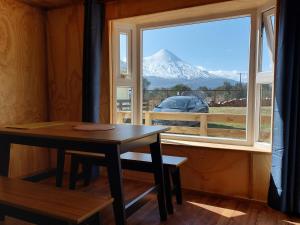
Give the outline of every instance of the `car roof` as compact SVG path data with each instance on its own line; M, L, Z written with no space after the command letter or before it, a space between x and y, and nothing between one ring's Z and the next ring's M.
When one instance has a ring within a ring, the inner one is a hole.
M193 96L173 96L171 97L166 98L169 99L184 99L189 100L190 99L197 98L199 97Z

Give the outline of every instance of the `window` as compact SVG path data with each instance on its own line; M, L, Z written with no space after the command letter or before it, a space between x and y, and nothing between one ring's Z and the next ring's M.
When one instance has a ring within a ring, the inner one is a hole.
M142 29L142 43L143 49L142 74L144 82L143 99L144 104L148 106L146 110L148 120L147 124L160 124L172 127L169 133L216 138L222 138L246 140L248 107L247 100L249 69L249 49L251 20L249 16L219 20L151 29Z
M129 75L128 60L128 34L124 33L121 33L120 36L120 69L119 67L121 76L125 77Z
M274 9L270 9L266 11L263 11L261 15L260 32L258 33L259 37L258 48L258 67L256 77L256 114L258 118L256 126L256 141L263 143L271 143L272 119L273 88L274 72L274 35L275 31L274 27L275 19L275 14Z
M166 19L165 22L158 23L144 18L135 20L131 19L113 22L112 46L113 110L113 121L117 123L125 123L155 125L166 125L172 129L161 137L168 139L174 139L245 145L252 145L256 143L270 143L272 126L272 107L274 64L274 42L275 18L274 9L261 11L259 17L256 11L249 11L227 14L225 18L221 16L204 20L193 18L182 23ZM255 30L255 24L260 28ZM253 38L257 35L258 39Z
M117 106L118 121L116 122L121 123L131 123L132 121L132 88L130 87L117 87Z

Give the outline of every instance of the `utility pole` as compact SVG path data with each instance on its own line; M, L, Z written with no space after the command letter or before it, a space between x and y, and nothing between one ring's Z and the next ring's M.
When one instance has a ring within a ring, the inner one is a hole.
M240 88L242 88L242 73L241 72L239 73L240 77Z

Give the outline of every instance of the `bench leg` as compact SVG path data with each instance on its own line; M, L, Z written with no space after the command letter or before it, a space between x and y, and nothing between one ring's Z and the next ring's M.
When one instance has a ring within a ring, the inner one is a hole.
M72 155L71 158L71 167L70 176L69 185L69 189L74 190L76 188L76 184L78 175L79 164L79 160L77 156Z
M180 170L181 169L177 168L176 169L172 171L172 179L174 187L176 198L176 202L181 205L182 203L182 191L180 175Z
M167 210L169 214L173 214L174 213L172 199L172 192L170 178L170 172L168 168L166 167L164 167L164 174L165 184L166 200L166 204Z
M155 184L159 186L158 193L157 191L157 196L159 208L160 217L161 221L166 221L167 219L166 201L164 177L163 167L162 160L162 153L159 134L158 136L157 141L157 142L150 144L150 149L154 174Z
M100 214L97 214L97 216L96 214L90 224L93 225L102 225L101 217Z
M58 149L57 152L57 160L56 177L56 187L62 187L63 185L63 179L64 169L65 155L65 151L62 149Z
M84 186L88 186L89 185L91 181L92 171L93 166L92 163L91 164L87 158L85 161L84 159L82 164L83 168L84 182Z

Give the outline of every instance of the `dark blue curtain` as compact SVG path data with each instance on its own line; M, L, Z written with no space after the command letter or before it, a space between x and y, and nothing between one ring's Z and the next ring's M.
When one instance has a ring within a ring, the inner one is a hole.
M83 74L82 97L82 122L99 122L100 108L100 85L101 63L102 38L104 27L104 3L97 0L85 0L84 21L84 36L83 59Z
M271 177L268 200L270 206L281 211L292 214L300 214L300 91L300 9L298 0L281 0L279 8L279 24L277 50L277 59L275 81L274 123L273 140L273 149Z
M83 56L83 70L82 93L82 122L99 122L100 114L100 98L101 76L102 45L102 39L104 31L104 2L97 0L85 0L84 17L84 33ZM92 178L97 177L99 173L98 167L92 167Z

